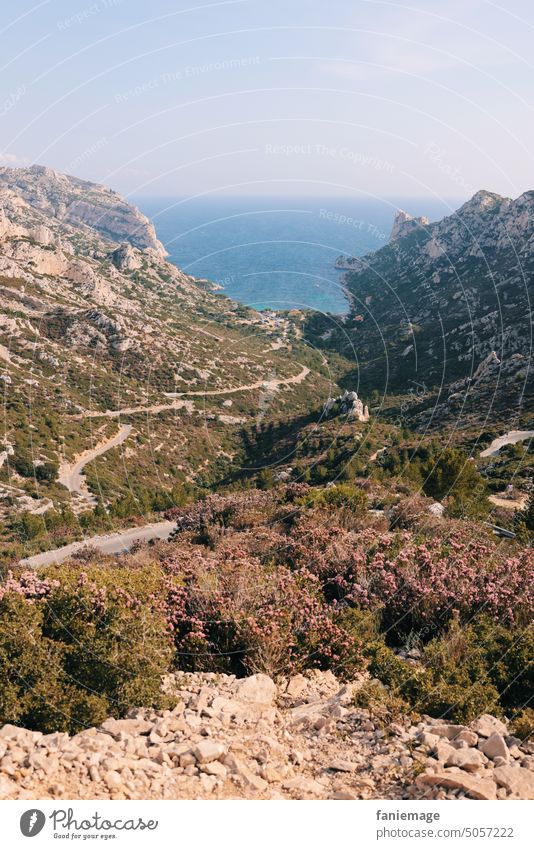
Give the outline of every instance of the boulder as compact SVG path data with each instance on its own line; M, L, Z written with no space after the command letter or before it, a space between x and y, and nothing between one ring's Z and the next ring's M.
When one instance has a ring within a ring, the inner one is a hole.
M108 718L100 727L100 729L115 738L122 734L135 736L148 734L152 730L154 723L148 721L143 719L120 719Z
M494 775L496 781L498 785L505 788L514 799L530 800L534 800L534 772L528 769L521 767L513 766L500 766L495 768Z
M209 763L203 764L201 768L203 773L214 776L222 778L226 778L227 774L227 769L223 764L218 761L210 761Z
M266 790L268 786L268 781L252 772L241 759L232 754L228 754L224 759L224 766L234 775L239 777L245 786L250 788L258 792L262 792Z
M221 743L208 739L206 739L197 744L193 749L193 754L197 762L203 764L218 760L226 753L226 747Z
M458 733L454 739L454 743L465 743L471 747L476 746L478 742L478 736L475 732L468 729L465 729Z
M495 782L490 779L486 779L476 778L463 772L452 773L444 771L435 773L423 773L418 776L415 781L417 787L422 790L428 787L435 786L454 789L461 789L469 796L474 799L489 800L493 800L497 799Z
M451 740L456 740L461 733L469 730L464 725L448 724L438 724L430 726L428 730L433 734Z
M489 737L495 732L504 735L508 734L506 725L501 721L492 715L484 714L470 724L471 729L480 736L485 737Z
M484 755L477 749L466 748L466 749L456 749L452 751L447 758L446 762L446 766L455 766L469 772L476 772L482 766L485 761Z
M243 712L243 705L233 700L221 696L217 696L212 700L211 708L215 715L226 714L230 716L235 716Z
M0 730L0 738L16 742L20 745L33 745L34 741L38 740L43 736L41 732L36 732L10 724L5 724Z
M443 739L438 738L438 742L434 748L433 753L439 761L446 762L449 758L455 754L456 749Z
M275 683L266 675L260 673L238 681L236 685L236 699L258 705L271 706L276 696L277 689Z
M287 685L286 692L290 697L294 698L298 698L302 696L306 691L308 686L308 681L303 675L299 674L292 677Z
M418 735L417 740L419 745L430 748L434 748L437 744L440 738L436 735L426 731L423 731Z
M480 746L480 749L485 755L493 760L498 757L508 761L510 758L509 750L502 735L497 732L493 732L490 736L484 740Z

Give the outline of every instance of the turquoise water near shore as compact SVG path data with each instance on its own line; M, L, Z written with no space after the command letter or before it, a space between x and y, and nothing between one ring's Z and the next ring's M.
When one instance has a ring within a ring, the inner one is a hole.
M259 309L266 308L276 309L307 308L339 314L346 313L348 305L341 283L341 273L334 268L335 259L341 254L360 256L387 243L396 207L400 207L415 215L425 214L432 220L447 214L459 204L451 201L407 200L370 200L339 198L202 198L192 199L143 197L131 199L153 221L159 237L169 252L169 259L189 274L219 283L226 294L234 299Z

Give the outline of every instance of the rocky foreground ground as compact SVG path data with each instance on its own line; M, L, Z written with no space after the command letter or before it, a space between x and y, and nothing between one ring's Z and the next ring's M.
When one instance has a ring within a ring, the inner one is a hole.
M269 677L260 674L243 679L213 674L182 674L169 677L164 687L179 699L175 709L158 712L135 708L125 720L107 719L100 727L87 729L72 737L62 732L47 735L6 724L0 731L0 799L62 798L111 799L369 799L434 798L517 799L534 798L534 744L511 737L504 722L486 714L467 727L429 718L414 725L408 720L381 726L368 711L353 707L353 693L361 683L341 684L331 673L315 672L306 677L297 676L276 686Z

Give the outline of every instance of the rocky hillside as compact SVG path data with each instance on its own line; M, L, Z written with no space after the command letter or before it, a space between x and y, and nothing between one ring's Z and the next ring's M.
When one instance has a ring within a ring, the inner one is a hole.
M134 499L126 511L146 512L147 506L139 502L141 489L166 493L189 486L205 486L218 479L229 464L238 462L243 427L260 417L265 420L321 408L331 391L322 360L299 342L299 329L286 319L273 319L212 293L164 259L165 252L147 218L110 190L36 165L28 169L0 169L0 379L5 399L5 416L0 448L0 512L9 518L20 508L42 515L53 506L70 505L79 513L99 500L105 505L120 498ZM60 481L76 479L78 463L97 447L96 455L84 471L91 496L85 486L69 490ZM122 441L120 426L124 422L130 426L126 440Z
M363 392L415 393L418 402L410 412L420 424L484 418L505 410L507 416L520 415L534 399L530 374L531 342L531 306L534 266L534 192L527 192L514 200L481 190L455 213L433 224L422 218L416 219L398 212L389 244L378 251L360 258L340 258L337 265L347 269L346 282L353 309L344 327L325 334L325 321L314 316L310 324L312 336L323 345L357 357L359 384Z
M514 737L503 722L488 714L465 726L428 718L414 725L407 716L385 726L371 711L354 707L353 697L363 681L343 685L329 672L315 671L306 676L300 674L276 684L262 673L241 680L228 675L183 673L167 677L165 687L177 704L170 710L133 709L125 719L107 718L101 726L88 728L71 737L65 733L43 734L8 724L0 728L0 799L197 799L201 798L292 799L529 799L534 797L534 745Z
M142 250L150 248L163 258L166 254L164 247L158 240L153 226L148 219L111 189L60 173L45 167L36 165L29 168L13 169L0 167L0 187L3 202L8 199L10 191L23 200L32 208L51 218L77 228L88 228L114 241L125 241Z

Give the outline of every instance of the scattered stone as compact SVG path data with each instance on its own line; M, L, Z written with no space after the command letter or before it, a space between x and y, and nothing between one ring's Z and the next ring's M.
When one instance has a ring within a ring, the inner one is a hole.
M497 799L495 781L484 779L476 778L461 771L454 773L447 771L448 772L423 773L417 776L415 783L418 788L424 791L426 788L438 786L446 788L459 789L465 791L472 799L493 800Z
M484 714L471 723L471 729L480 736L485 737L490 737L495 732L505 736L508 732L506 725L497 718L487 714Z
M245 679L214 673L178 673L165 677L165 692L178 702L173 710L132 709L125 719L109 718L97 728L88 728L71 737L63 732L43 735L11 724L0 728L0 799L194 799L198 798L297 799L376 799L433 798L521 799L533 797L534 745L498 731L500 720L483 716L481 740L474 729L426 717L415 726L402 719L384 728L372 711L354 707L353 692L363 679L342 686L332 673L315 670L280 683L280 694L269 676L258 674Z
M497 732L493 732L480 746L480 750L488 757L494 760L497 758L504 760L506 763L510 758L509 750L502 735Z
M203 764L218 760L226 753L226 748L223 744L208 739L200 742L193 750L193 754L197 762Z
M531 770L516 766L500 766L494 769L494 778L498 785L505 788L510 796L507 798L530 800L534 799L534 774Z

